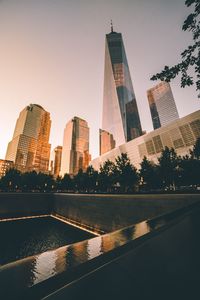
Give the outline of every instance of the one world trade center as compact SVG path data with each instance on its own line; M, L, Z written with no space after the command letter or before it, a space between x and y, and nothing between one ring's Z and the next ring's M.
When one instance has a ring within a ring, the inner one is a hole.
M112 24L111 25L111 33L106 34L105 49L104 85L103 108L102 129L110 134L115 141L115 145L116 147L137 137L142 135L142 130L138 110L135 96L133 88L129 69L121 33L114 32ZM107 148L108 151L112 149Z

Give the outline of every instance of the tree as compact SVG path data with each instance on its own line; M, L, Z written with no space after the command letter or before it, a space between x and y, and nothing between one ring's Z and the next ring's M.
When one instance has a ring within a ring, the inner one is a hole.
M9 169L6 173L5 176L1 178L1 185L3 190L9 191L13 191L18 190L21 186L21 172L16 169L12 168L13 169Z
M143 159L143 160L140 165L142 166L141 167L139 173L141 183L143 188L147 191L158 188L160 188L161 185L160 178L158 171L158 166L149 161L146 157L146 155Z
M200 160L192 158L194 157L192 156L185 156L181 161L180 166L182 170L181 183L181 185L186 186L195 185L200 184Z
M112 161L108 160L106 160L100 167L100 169L98 179L98 186L100 191L105 192L109 192L113 189L112 188L114 181L114 171L115 165Z
M199 137L196 141L196 142L193 148L192 155L195 157L193 158L200 159L200 139Z
M61 191L62 189L62 182L63 178L61 176L57 176L57 177L58 178L54 179L55 185L55 190L57 191Z
M171 187L174 189L175 189L176 181L177 181L178 163L178 158L176 153L174 149L173 148L169 149L170 148L166 147L165 148L162 152L160 157L158 158L159 164L159 169L160 177L162 181L163 188L170 187Z
M81 168L75 176L74 179L74 184L77 190L81 192L84 192L86 189L86 175Z
M130 163L130 159L128 158L127 153L122 153L121 156L118 156L115 161L115 168L114 172L116 177L116 182L119 182L120 186L120 190L123 192L133 191L135 185L138 181L138 176L136 168Z
M198 138L193 148L194 149L190 151L190 155L187 155L183 157L181 161L180 166L182 170L182 176L181 185L187 186L198 185L200 184L200 138Z
M51 191L53 186L54 186L55 183L52 175L48 175L40 172L37 175L38 187L41 192L46 192Z
M30 172L26 172L23 174L22 175L22 190L25 191L30 191L37 190L38 188L38 176L36 172L37 171L34 171Z
M73 190L74 185L73 184L73 180L70 176L70 175L66 173L62 179L61 180L59 176L57 179L57 185L58 189L61 188L61 190L67 190L65 191Z
M91 192L96 190L96 186L98 177L98 172L94 170L93 166L88 166L88 167L85 173L85 185L87 192Z
M155 80L160 79L161 81L165 81L169 82L173 79L179 74L181 74L181 87L193 85L194 81L193 77L189 73L191 68L193 68L196 74L197 79L195 85L196 83L196 89L199 93L200 98L200 38L200 22L199 18L200 10L200 0L185 0L185 5L189 8L192 4L194 7L194 11L190 14L188 16L184 22L181 30L192 32L193 36L193 43L186 48L181 54L181 62L171 67L165 65L164 70L152 76L151 80Z

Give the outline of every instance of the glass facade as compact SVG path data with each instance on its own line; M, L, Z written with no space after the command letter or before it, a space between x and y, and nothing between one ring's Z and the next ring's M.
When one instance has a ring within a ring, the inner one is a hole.
M112 32L106 35L105 50L104 82L103 114L102 123L102 129L112 134L117 146L118 146L139 136L142 135L142 130L137 105L135 95L134 93L130 74L122 37L121 33Z
M101 155L113 149L114 147L115 149L115 140L113 139L113 135L108 132L104 130L100 129L99 132L99 143L100 147L99 151L100 155Z
M14 165L13 161L6 160L2 159L0 159L0 178L4 176L5 176L6 172L10 169L14 167Z
M14 132L13 137L7 148L6 159L14 162L16 168L23 172L35 170L37 172L42 172L47 173L48 169L50 153L50 149L49 138L51 125L50 114L43 109L40 105L34 104L30 104L21 112L17 121Z
M54 148L51 162L50 167L51 174L56 178L60 175L61 166L62 150L62 146L58 146Z
M89 129L88 125L86 121L78 117L74 117L73 119L68 122L64 131L63 148L62 152L61 167L61 177L66 173L72 175L76 175L81 168L84 172L86 170L89 164L90 159L89 148Z
M175 120L179 118L178 112L172 92L171 88L169 83L165 82L162 82L147 91L147 95L151 113L154 130L162 126L166 125Z
M99 170L100 166L108 159L114 162L116 157L123 153L127 153L128 157L129 157L131 162L136 168L140 169L140 164L145 155L150 161L157 163L162 150L166 147L175 149L178 155L183 156L189 154L195 143L198 138L200 138L200 110L197 111L177 120L174 121L167 125L161 127L149 133L147 133L116 148L107 153L106 153L95 159L91 163L96 170Z

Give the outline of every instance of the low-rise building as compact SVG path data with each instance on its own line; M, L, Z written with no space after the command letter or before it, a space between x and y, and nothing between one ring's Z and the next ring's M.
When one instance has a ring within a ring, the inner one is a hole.
M128 157L130 158L131 162L136 168L140 169L140 164L145 155L150 161L157 163L162 151L165 147L174 148L179 156L183 156L189 153L196 141L200 136L200 109L186 116L176 120L165 126L159 128L151 132L147 133L116 148L106 153L91 161L91 165L97 170L99 170L100 166L108 159L114 162L116 157L121 155L121 153L127 153Z

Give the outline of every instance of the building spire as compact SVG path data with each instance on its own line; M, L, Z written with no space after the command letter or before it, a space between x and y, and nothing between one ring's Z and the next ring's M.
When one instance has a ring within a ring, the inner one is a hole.
M113 23L111 18L111 32L113 32Z

